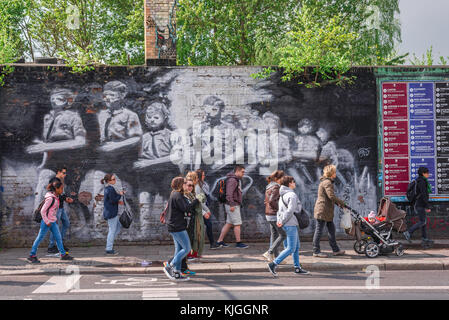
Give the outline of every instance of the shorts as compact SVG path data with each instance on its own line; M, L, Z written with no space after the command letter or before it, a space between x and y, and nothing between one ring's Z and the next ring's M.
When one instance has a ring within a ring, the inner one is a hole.
M226 222L226 223L231 224L235 226L242 225L242 221L241 217L240 206L234 206L234 212L231 212L230 207L230 205L225 204L225 210L227 215Z

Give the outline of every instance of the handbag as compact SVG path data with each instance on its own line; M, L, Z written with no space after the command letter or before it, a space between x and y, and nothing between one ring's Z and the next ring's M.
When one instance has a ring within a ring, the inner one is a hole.
M298 222L299 227L300 229L304 229L308 227L310 224L310 220L308 212L303 208L302 208L300 212L294 212L294 214ZM283 198L282 196L281 198L283 203L285 207L288 207Z
M128 203L127 202L125 197L123 197L124 205L124 210L121 215L119 219L119 221L123 227L124 228L129 228L133 220L133 215Z

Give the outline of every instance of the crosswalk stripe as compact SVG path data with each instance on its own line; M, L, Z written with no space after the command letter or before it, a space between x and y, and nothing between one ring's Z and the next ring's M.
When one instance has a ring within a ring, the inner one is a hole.
M37 294L58 293L66 293L77 285L82 275L70 275L68 276L53 276L33 292L33 294Z
M142 295L142 299L145 300L180 300L179 296L178 291L169 291L165 290L161 291L157 290L153 290L149 291L143 291Z

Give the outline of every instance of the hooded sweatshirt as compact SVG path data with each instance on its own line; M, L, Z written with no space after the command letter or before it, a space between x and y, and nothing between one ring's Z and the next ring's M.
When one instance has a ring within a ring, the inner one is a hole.
M233 171L227 174L226 185L226 204L227 204L233 207L236 206L240 206L242 203L242 192L241 183L240 179L236 176L234 172Z
M57 221L57 213L59 206L59 197L57 196L52 192L47 192L45 196L45 201L43 207L42 205L41 214L43 220L46 225L53 223ZM52 203L53 202L53 205L51 205Z
M279 209L277 215L277 222L282 224L282 226L298 226L298 222L294 214L296 212L300 212L302 208L302 204L293 190L285 186L281 186L280 190Z

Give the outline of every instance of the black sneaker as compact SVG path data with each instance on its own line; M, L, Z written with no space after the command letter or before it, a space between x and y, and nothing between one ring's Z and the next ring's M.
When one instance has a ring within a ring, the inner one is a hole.
M295 267L294 273L297 274L309 274L309 271L308 271L304 269L300 266L299 267Z
M270 272L271 272L273 276L277 277L278 276L275 269L276 269L276 264L273 262L272 262L268 264L268 268Z
M119 254L117 251L113 250L108 250L104 252L106 253L104 254L109 255L114 255L114 256Z
M61 256L61 260L67 260L71 261L69 260L74 260L74 258L67 253Z
M217 242L216 244L219 248L228 247L230 246L223 241L220 242Z
M221 247L219 246L215 243L213 244L211 244L210 247L211 250L215 250Z
M52 254L59 253L59 251L57 247L55 246L51 247L49 247L47 251L48 253Z
M40 263L40 260L38 260L37 256L29 256L27 259L30 263L35 264Z
M64 250L67 252L69 252L70 251L68 247L64 246Z
M241 242L239 242L236 244L236 248L245 249L249 247L249 246Z
M191 279L188 277L184 276L180 273L178 272L174 272L174 277L176 281L188 281Z
M174 272L173 269L168 262L164 262L163 265L164 263L164 272L169 279L171 280L175 280Z

